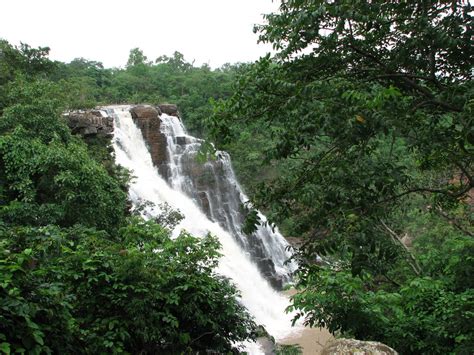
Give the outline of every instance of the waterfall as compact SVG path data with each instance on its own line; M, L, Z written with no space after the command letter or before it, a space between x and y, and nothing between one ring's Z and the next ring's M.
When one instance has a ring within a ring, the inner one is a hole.
M130 113L130 106L112 106L106 108L108 114L114 118L114 138L113 143L117 164L131 170L134 177L129 190L130 199L135 203L145 200L152 201L156 206L165 203L184 214L184 218L173 232L177 235L183 229L198 237L210 233L217 236L222 246L222 254L217 271L233 280L241 293L241 301L254 317L257 323L263 325L269 333L278 340L300 330L291 327L291 315L285 313L285 309L288 305L288 299L273 288L251 259L252 255L243 247L245 240L240 242L228 231L223 223L219 223L218 212L227 218L225 209L217 207L219 196L209 197L210 218L198 207L196 193L188 189L194 184L184 169L183 161L192 157L200 144L199 140L186 134L184 128L177 118L162 115L163 131L172 130L174 134L167 134L170 159L168 181L161 177L153 163L140 129L134 123ZM271 257L275 252L274 264L277 272L282 275L289 271L282 263L287 256L284 249L286 245L279 234L274 233L270 230L265 229L259 232L263 240L262 245L266 256ZM221 153L223 158L219 166L228 173L225 179L219 180L219 185L230 179L237 192L233 192L227 187L228 193L237 194L240 200L245 198L234 177L228 155ZM231 224L241 217L235 212ZM227 210L229 214L234 206L229 205ZM178 137L184 137L187 143L182 142ZM232 204L228 198L226 204ZM270 239L276 235L276 239Z
M252 235L246 235L241 231L245 218L242 207L248 200L236 178L231 163L229 153L218 151L214 160L201 163L196 159L203 140L188 135L180 118L163 114L161 114L161 131L167 138L167 151L168 159L166 173L168 181L173 188L181 191L193 199L210 220L216 222L234 237L241 248L247 252L265 277L277 288L281 288L282 284L289 280L289 273L295 269L295 264L285 264L290 255L286 249L288 244L276 227L273 231L267 224L260 225ZM266 218L259 212L259 217L262 222L266 222Z

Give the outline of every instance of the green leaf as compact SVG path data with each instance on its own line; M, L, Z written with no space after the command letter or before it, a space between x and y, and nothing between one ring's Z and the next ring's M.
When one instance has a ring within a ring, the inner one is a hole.
M33 337L38 344L43 345L44 345L44 341L43 338L44 334L43 333L39 331L36 331L32 333Z
M2 342L1 344L0 342L0 351L6 354L10 354L11 353L10 344L6 342Z

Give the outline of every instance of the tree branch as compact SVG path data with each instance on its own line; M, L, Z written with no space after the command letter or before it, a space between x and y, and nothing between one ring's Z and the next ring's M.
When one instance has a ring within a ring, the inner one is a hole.
M469 181L469 185L472 187L474 187L474 182L473 178L466 168L461 164L457 162L455 162L455 164L461 171L467 179Z
M398 199L399 198L410 194L419 192L438 193L447 195L453 198L458 198L469 192L472 187L474 187L471 183L466 185L463 189L458 191L455 193L453 193L448 190L437 189L425 188L416 188L410 189L397 195L392 196L384 200L379 201L374 203L375 204L381 204Z
M196 338L192 340L191 340L189 344L191 344L195 342L203 337L207 335L212 335L215 333L213 332L206 332L202 334Z
M386 75L398 77L406 84L413 89L421 93L424 97L428 98L427 102L432 104L435 106L439 106L449 111L461 112L463 110L444 102L437 100L431 91L424 87L418 84L414 81L405 75L405 76L399 75L403 73L398 73L394 72L388 68L385 64L374 55L361 49L356 46L352 44L348 44L349 48L350 48L360 55L369 59L380 66L387 74Z
M387 225L383 220L379 220L381 224L391 237L393 241L397 244L399 244L404 249L407 254L409 258L408 264L410 265L417 276L421 275L421 268L418 263L416 259L406 245L402 242L400 237L389 227Z
M442 84L437 80L435 78L419 75L407 73L394 72L394 73L383 74L372 77L375 79L386 78L399 78L404 77L412 79L425 80L431 82L440 88L442 87Z
M464 233L472 237L474 237L474 233L471 232L466 229L460 224L458 220L453 217L449 216L445 211L444 212L440 206L436 206L438 207L434 209L437 214L446 219L449 223L457 228Z

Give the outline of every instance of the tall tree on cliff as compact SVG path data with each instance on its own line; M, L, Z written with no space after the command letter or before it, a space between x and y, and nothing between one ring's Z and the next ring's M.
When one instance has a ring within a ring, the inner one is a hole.
M220 142L237 137L235 127L243 122L258 122L271 133L273 145L266 153L268 163L277 161L287 168L285 174L263 186L255 199L256 205L267 209L276 222L292 219L292 233L304 237L304 246L299 250L301 294L293 298L294 306L310 325L328 326L331 331L341 330L361 338L384 340L405 352L443 352L466 348L472 341L472 327L463 329L467 310L472 314L473 294L472 283L467 277L472 270L473 258L463 259L466 270L459 274L462 263L454 261L447 272L431 258L425 258L406 248L401 241L409 215L418 208L429 208L451 222L436 233L431 214L422 215L427 221L422 230L440 234L440 249L449 244L453 254L472 251L472 211L464 201L474 186L473 160L474 146L472 63L473 54L471 5L466 1L361 1L283 0L277 13L266 15L267 24L255 27L261 42L271 43L278 54L260 59L238 80L233 98L220 104L209 126ZM415 332L413 343L397 343L396 337L408 331ZM449 274L465 277L457 288L445 280ZM315 255L323 256L327 264L315 265ZM451 231L457 244L455 248L446 238ZM427 302L435 304L432 308L421 306ZM451 307L443 307L449 298Z

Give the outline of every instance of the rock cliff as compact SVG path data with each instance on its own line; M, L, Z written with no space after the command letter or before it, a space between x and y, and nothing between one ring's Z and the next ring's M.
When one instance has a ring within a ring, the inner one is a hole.
M171 116L180 117L180 114L178 110L177 105L173 104L162 104L157 107L158 110L159 108L160 112L161 115L161 112L167 114Z
M158 169L161 175L166 178L168 173L166 164L167 158L167 138L160 130L161 121L160 120L161 109L145 105L131 107L130 111L133 119L142 132L144 139L148 146L153 163Z
M179 112L176 105L170 104L165 104L154 107L147 105L142 105L132 106L130 110L133 119L141 131L148 146L153 162L158 168L161 175L167 178L167 167L166 163L167 157L167 140L165 135L160 131L160 116L162 112L179 118ZM97 136L97 137L112 138L114 129L113 118L109 116L105 110L95 109L89 110L79 110L67 112L63 115L67 123L73 134L79 134L87 138Z

